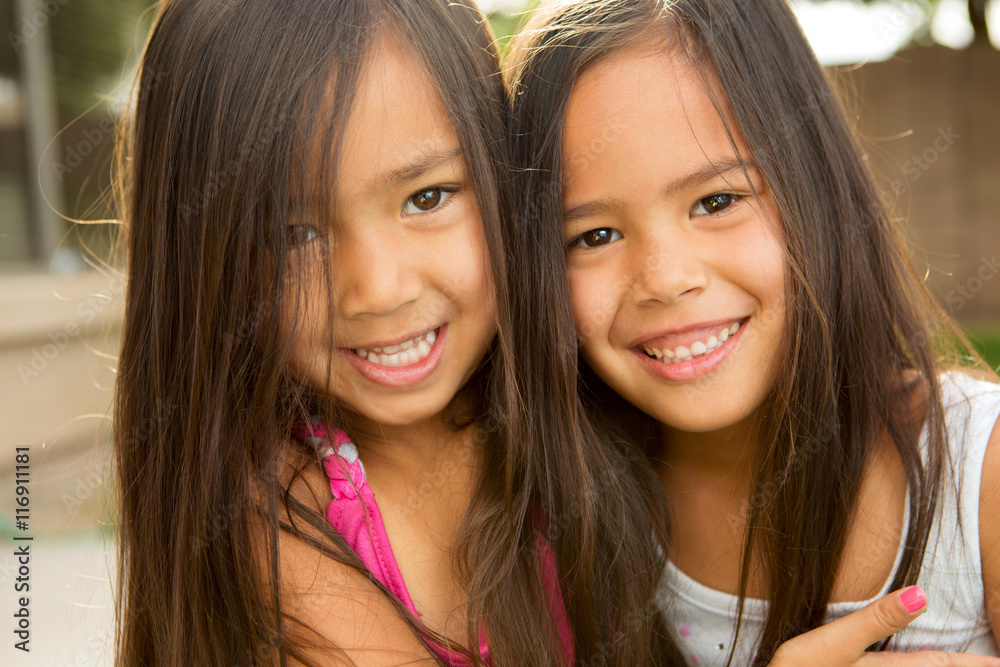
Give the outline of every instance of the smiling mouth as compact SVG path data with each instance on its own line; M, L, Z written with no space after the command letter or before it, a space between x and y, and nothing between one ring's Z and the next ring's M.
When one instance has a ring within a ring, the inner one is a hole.
M719 327L710 333L702 340L697 340L684 345L678 345L672 348L656 347L649 344L644 344L640 346L646 356L665 364L679 364L693 360L711 353L725 346L730 338L734 336L746 322L746 318Z
M409 340L388 347L358 348L351 350L355 355L373 364L380 366L391 368L410 366L421 362L429 356L440 329L438 328Z

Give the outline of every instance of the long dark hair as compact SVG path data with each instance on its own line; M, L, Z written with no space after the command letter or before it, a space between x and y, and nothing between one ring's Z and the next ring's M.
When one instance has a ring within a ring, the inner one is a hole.
M529 279L514 261L524 240L514 222L505 136L508 104L489 25L475 7L441 0L296 0L166 0L161 6L143 57L133 121L121 133L119 168L127 268L126 314L118 370L114 441L121 495L117 665L285 664L289 657L303 662L310 635L282 605L279 536L283 531L359 571L389 596L324 519L288 492L289 426L318 410L329 416L337 409L302 386L288 371L289 342L280 322L292 298L283 288L299 269L289 258L288 217L304 196L334 181L336 149L317 170L309 146L336 147L368 53L387 30L407 41L436 85L467 162L482 219L500 331L455 414L455 427L476 427L483 469L459 535L455 561L469 593L467 645L477 647L481 625L487 630L493 664L557 665L566 662L546 594L537 546L541 536L552 549L574 638L574 654L581 663L652 664L660 660L664 634L652 600L662 570L648 500L653 483L646 463L619 443L602 441L581 417L576 396L575 353L561 342L573 337L566 320L548 317L563 306L552 292L528 293ZM397 604L419 638L426 639L429 631Z
M905 466L911 511L902 558L892 577L891 589L916 583L948 460L938 374L970 349L962 334L937 305L908 259L898 226L883 205L854 136L825 73L816 60L788 6L781 0L582 0L543 7L516 42L509 64L513 103L512 138L522 197L529 204L520 210L523 233L537 239L533 263L564 265L561 218L564 155L562 151L564 118L575 81L593 64L652 37L689 58L724 121L727 108L750 153L774 196L780 215L789 265L785 362L766 402L766 417L756 450L739 585L740 616L752 563L763 563L771 605L756 662L763 665L781 642L823 622L866 464L879 435L888 432ZM582 394L599 420L643 443L656 435L650 424L585 368ZM922 459L917 436L926 423L928 438L926 456Z

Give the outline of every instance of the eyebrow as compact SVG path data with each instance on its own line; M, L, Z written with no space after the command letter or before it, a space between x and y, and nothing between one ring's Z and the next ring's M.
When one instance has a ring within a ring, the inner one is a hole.
M721 177L724 178L736 172L742 173L745 168L747 172L758 172L756 165L736 158L729 158L715 163L711 163L671 182L661 192L661 197L665 198L698 187ZM585 203L564 211L563 216L563 224L589 217L610 214L619 214L627 208L626 203L619 199L604 199Z
M433 170L448 164L463 156L460 149L456 148L451 150L420 153L408 163L404 165L380 175L373 181L370 189L374 191L389 189L416 179Z

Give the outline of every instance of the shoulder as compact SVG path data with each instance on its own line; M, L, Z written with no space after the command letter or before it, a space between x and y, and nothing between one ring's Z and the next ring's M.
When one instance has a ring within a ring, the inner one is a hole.
M972 370L953 370L938 377L939 394L950 453L954 465L963 470L965 476L973 473L978 478L995 423L1000 415L1000 384L983 373Z
M303 652L311 664L326 665L356 664L361 665L437 664L387 596L361 571L324 553L298 536L282 531L279 537L279 571L283 615L298 620L306 629L306 643L314 644Z
M979 529L986 609L995 638L1000 638L1000 519L1000 441L1000 417L995 416L986 446L982 470L982 479L980 488ZM994 405L1000 405L1000 399L994 399Z
M326 554L313 543L328 545L335 555L340 552L322 532L299 518L295 523L297 534L281 529L278 534L278 573L283 616L300 622L305 630L295 633L307 647L302 656L310 665L362 665L437 664L392 602L364 572L334 555ZM302 466L303 459L296 459L293 470L299 470L287 478L289 494L322 518L331 496L327 479L317 461ZM282 523L289 523L287 510L283 505L279 510Z

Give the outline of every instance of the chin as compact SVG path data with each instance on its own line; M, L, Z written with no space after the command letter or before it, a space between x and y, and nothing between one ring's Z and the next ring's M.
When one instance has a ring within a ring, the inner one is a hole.
M747 414L740 413L722 414L716 407L709 405L690 409L685 411L654 409L646 413L651 416L669 429L689 433L712 433L726 430L737 425L747 418Z
M415 400L401 400L395 407L391 402L381 401L378 410L362 410L351 406L351 410L363 419L385 427L403 428L417 425L434 419L440 416L450 402L437 399L431 399L414 406Z

